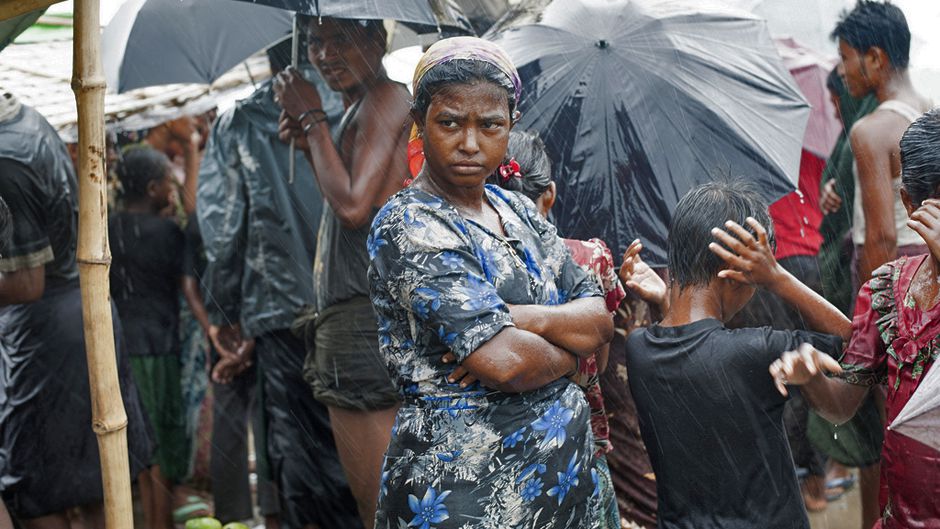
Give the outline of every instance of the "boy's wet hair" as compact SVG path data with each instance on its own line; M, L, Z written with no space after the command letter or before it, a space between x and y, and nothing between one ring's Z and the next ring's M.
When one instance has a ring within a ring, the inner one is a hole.
M753 234L752 230L745 220L752 216L767 230L770 243L773 248L773 228L767 205L750 182L737 179L722 179L701 185L688 192L677 204L670 226L667 243L670 280L681 289L692 286L704 286L717 278L718 272L726 267L725 262L708 248L709 242L718 242L711 233L712 228L724 228L725 221L735 221Z
M507 180L502 179L499 175L492 175L487 183L495 184L506 189L520 193L535 201L548 189L553 180L552 175L552 165L545 148L544 144L536 132L528 131L521 131L513 130L510 134L506 158L513 158L520 165L522 178L512 177Z
M854 9L843 13L842 18L837 24L831 35L834 40L841 39L860 53L864 53L874 46L883 49L893 67L901 69L907 68L909 61L911 35L906 18L900 8L887 1L859 0Z
M510 114L514 112L516 108L515 88L506 74L493 64L488 62L470 59L454 59L437 65L430 69L421 79L418 85L414 87L414 95L412 109L421 116L425 116L432 100L433 96L448 86L461 84L468 85L480 82L488 82L506 90Z
M151 147L140 144L128 147L123 153L122 157L115 170L121 185L121 197L126 200L135 200L147 197L147 189L150 182L162 179L166 176L170 161L165 154Z
M901 174L902 184L912 203L915 207L919 207L922 202L929 198L937 198L940 193L940 148L940 109L934 109L924 114L911 124L900 140L900 153L902 169Z

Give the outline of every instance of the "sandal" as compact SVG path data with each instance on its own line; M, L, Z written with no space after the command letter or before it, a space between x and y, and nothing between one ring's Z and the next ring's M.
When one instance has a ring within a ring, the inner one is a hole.
M181 524L192 518L203 517L207 517L212 515L211 508L201 497L193 495L186 498L187 504L173 510L173 519L175 523Z

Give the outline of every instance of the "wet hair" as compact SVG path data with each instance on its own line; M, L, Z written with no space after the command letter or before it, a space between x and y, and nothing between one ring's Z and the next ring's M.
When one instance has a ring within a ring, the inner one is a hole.
M7 251L8 246L11 244L12 240L13 221L11 212L3 198L0 196L0 258L4 257Z
M522 178L513 177L504 181L497 173L490 177L488 183L498 185L505 189L518 192L535 201L548 189L553 180L552 175L552 166L544 145L537 133L530 131L515 131L510 132L507 153L507 158L515 159L520 166Z
M468 85L483 82L491 83L506 90L510 114L514 112L517 104L514 85L507 75L491 62L469 59L454 59L434 66L425 74L414 88L414 96L412 109L421 116L425 116L434 95L449 86L456 85Z
M940 109L934 109L924 114L911 124L900 140L900 153L902 169L901 174L902 185L915 208L928 198L936 198L940 187Z
M715 240L710 231L715 227L724 228L724 223L729 220L735 221L753 234L753 230L746 222L747 217L754 217L768 232L768 237L773 246L773 228L767 205L750 182L734 179L723 179L701 185L689 191L677 204L670 226L667 242L670 280L681 289L692 286L703 286L709 284L726 265L723 261L708 248L708 243Z
M838 68L833 68L827 76L826 81L826 88L831 92L839 96L840 96L846 91L841 77L838 72Z
M151 182L163 179L166 175L170 160L165 154L151 147L143 145L134 145L127 148L124 152L121 160L118 164L115 171L121 184L121 197L125 199L134 200L147 197L147 188Z
M873 47L878 47L885 52L891 64L896 68L906 68L909 62L911 34L905 16L900 8L891 3L871 0L860 0L851 11L843 12L842 17L831 34L833 40L841 39L860 53L864 53Z

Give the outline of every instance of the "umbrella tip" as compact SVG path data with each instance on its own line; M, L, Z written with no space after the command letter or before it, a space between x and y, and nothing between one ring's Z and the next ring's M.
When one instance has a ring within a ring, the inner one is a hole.
M605 49L609 47L610 45L608 41L603 39L601 39L595 43L596 46L601 49Z

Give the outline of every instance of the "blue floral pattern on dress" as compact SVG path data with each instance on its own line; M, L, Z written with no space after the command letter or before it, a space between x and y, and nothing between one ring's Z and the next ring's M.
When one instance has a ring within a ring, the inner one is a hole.
M591 477L593 442L589 424L589 411L580 388L564 378L532 392L510 395L474 384L465 389L446 380L456 365L442 363L444 353L453 352L459 363L512 322L508 304L562 304L577 298L602 295L594 282L571 259L569 251L552 226L538 215L529 199L487 185L485 196L501 217L503 233L497 234L460 216L454 207L412 186L392 197L373 222L369 246L372 257L369 275L372 298L381 329L380 347L403 398L383 469L383 485L376 516L376 529L531 529L596 529L598 518Z

